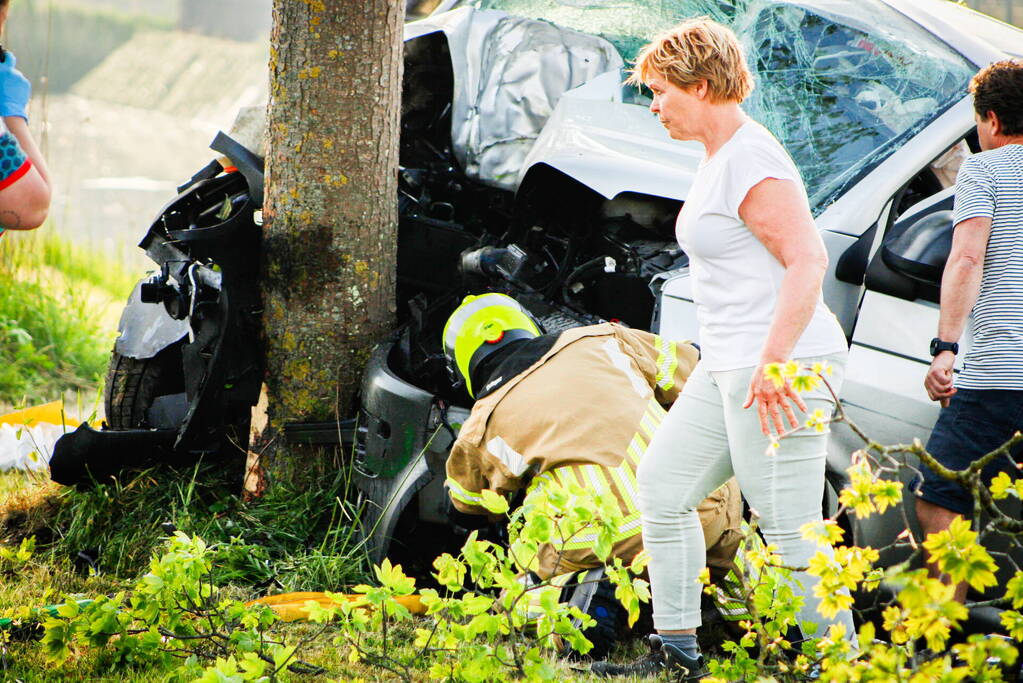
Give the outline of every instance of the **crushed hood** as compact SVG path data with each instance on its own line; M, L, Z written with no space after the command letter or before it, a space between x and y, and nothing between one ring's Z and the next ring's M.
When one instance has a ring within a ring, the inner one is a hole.
M563 94L610 70L620 70L624 63L615 48L606 40L537 20L515 17L499 11L463 8L406 24L405 41L440 31L444 33L450 48L454 79L454 94L452 106L452 137L453 151L467 176L500 188L514 190L525 159Z

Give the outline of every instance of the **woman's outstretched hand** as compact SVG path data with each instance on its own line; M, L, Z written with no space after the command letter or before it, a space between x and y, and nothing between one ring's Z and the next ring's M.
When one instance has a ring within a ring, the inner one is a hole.
M794 413L793 404L804 414L808 411L803 400L791 386L787 378L783 378L780 386L772 379L765 376L765 367L762 363L754 371L743 408L748 410L755 402L761 426L762 433L766 436L770 436L772 426L778 436L787 431L782 418L783 413L792 429L798 428L801 424Z

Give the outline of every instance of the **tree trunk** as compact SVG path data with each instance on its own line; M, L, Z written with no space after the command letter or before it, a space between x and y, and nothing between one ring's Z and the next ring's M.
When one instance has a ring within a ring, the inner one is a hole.
M260 440L265 443L288 422L329 420L350 415L362 370L372 346L394 327L397 222L396 205L404 0L274 0L271 42L269 128L264 219L264 321L267 349L268 425Z

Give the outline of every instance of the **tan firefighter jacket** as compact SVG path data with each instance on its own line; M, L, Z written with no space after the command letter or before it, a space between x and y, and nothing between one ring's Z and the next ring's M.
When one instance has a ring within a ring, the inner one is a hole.
M461 430L447 461L447 487L454 506L463 513L490 514L480 505L482 489L490 489L508 496L524 487L541 486L550 480L566 485L571 481L618 497L624 518L611 553L628 563L642 548L640 516L637 506L636 468L655 430L698 360L698 350L690 344L672 342L650 333L609 323L566 330L537 362L476 402ZM734 478L707 498L698 508L707 544L708 566L728 572L740 539L741 499ZM543 547L540 551L538 574L543 578L601 565L590 548L594 539L580 535L561 548Z

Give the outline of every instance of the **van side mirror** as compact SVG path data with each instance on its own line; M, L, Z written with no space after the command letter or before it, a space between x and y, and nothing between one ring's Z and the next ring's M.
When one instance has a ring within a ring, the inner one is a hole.
M906 228L901 234L882 246L882 259L891 270L917 281L936 286L940 285L942 274L951 248L953 228L953 220L952 211L945 210L928 214Z

